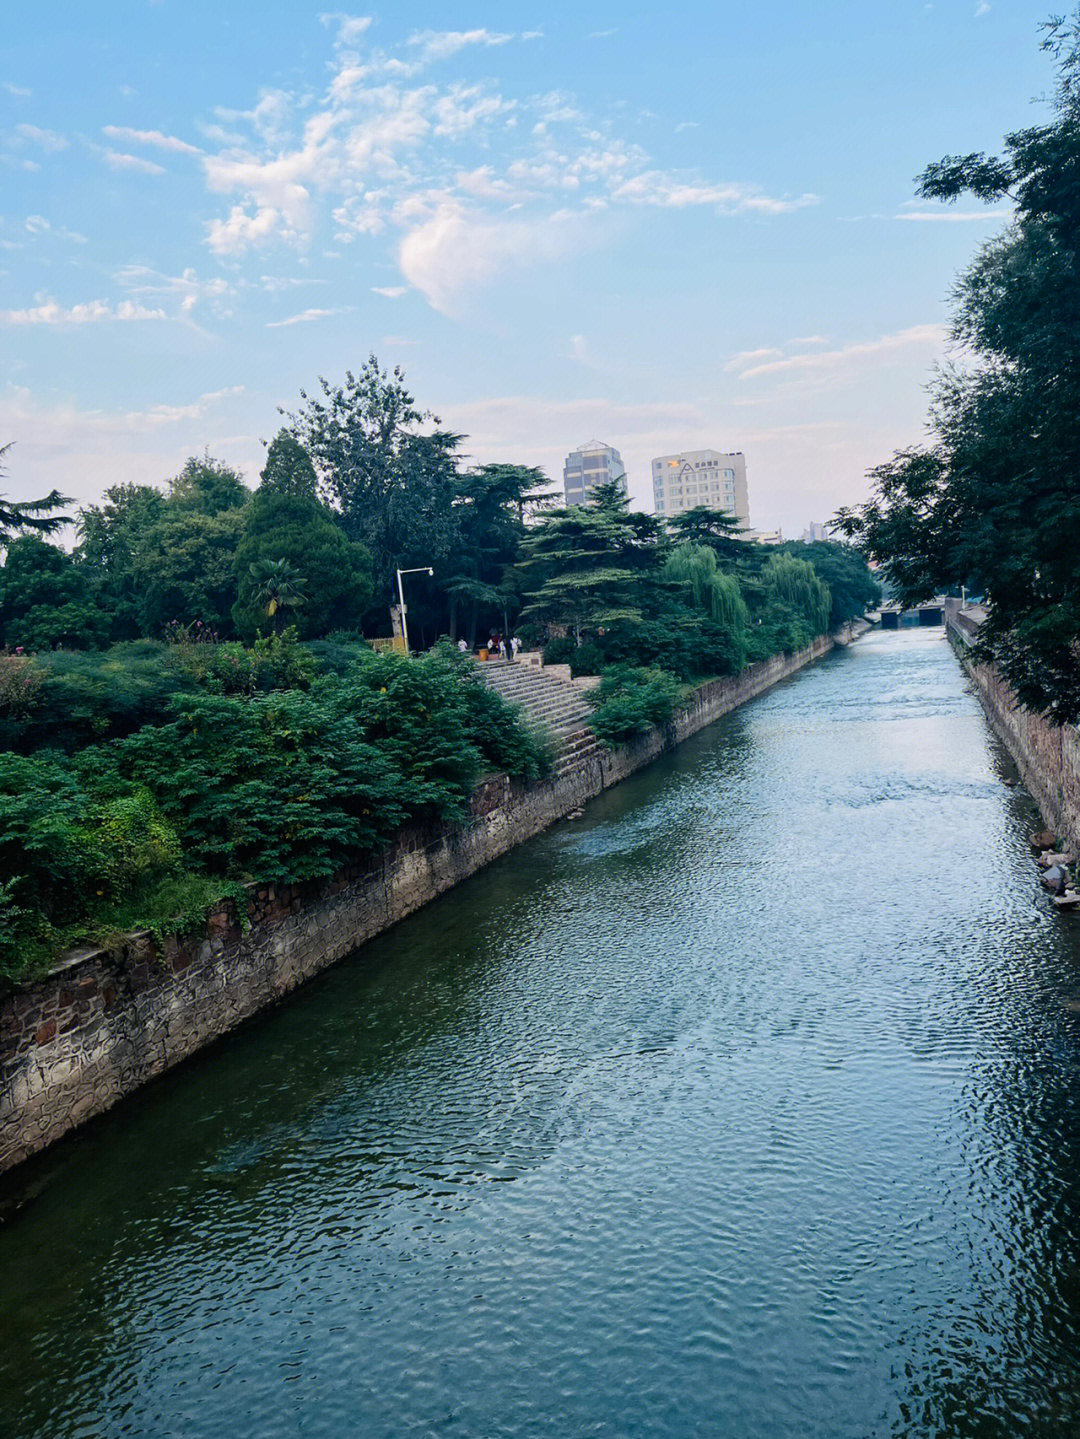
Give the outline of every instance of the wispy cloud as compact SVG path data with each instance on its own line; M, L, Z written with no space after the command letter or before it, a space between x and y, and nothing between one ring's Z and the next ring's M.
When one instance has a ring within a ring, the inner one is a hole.
M267 322L266 327L271 328L289 327L298 324L305 323L329 317L346 312L349 307L341 307L337 308L310 308L281 320Z
M125 321L164 320L169 318L163 309L151 309L138 303L127 301L112 305L101 299L65 307L54 300L45 300L32 308L0 310L0 324L16 326L29 325L46 325L69 326L108 321Z
M122 288L135 295L168 297L178 303L180 313L189 315L199 303L208 301L219 303L234 293L234 286L221 276L200 279L192 268L186 268L180 275L170 276L146 266L132 264L122 267L117 272L115 278Z
M165 173L164 167L152 161L126 153L105 149L102 153L102 157L107 165L112 169L118 172L128 172L155 175L160 175Z
M946 342L948 332L944 326L936 324L909 327L898 332L863 342L855 342L833 350L787 355L775 351L747 352L725 368L737 370L740 381L768 375L838 371L854 364L863 365L873 362L887 362L915 348L938 348Z
M650 170L627 179L615 191L615 197L639 204L678 209L698 205L714 205L727 213L760 212L770 214L782 214L820 203L819 197L810 193L790 198L768 196L757 187L737 184L709 184L683 180L656 170Z
M975 211L935 210L911 210L898 212L895 219L924 223L928 222L949 223L963 223L985 221L1009 218L1012 212L1005 209L992 209Z
M372 292L390 299L396 299L401 297L407 293L407 286L372 286Z
M20 124L15 127L16 134L22 139L36 145L47 153L56 153L67 148L68 142L64 136L56 132L30 124Z
M10 96L14 98L30 98L33 92L28 88L22 87L8 81L1 81L0 88Z
M25 230L32 235L38 236L45 235L52 235L79 245L88 243L87 237L62 225L54 226L47 218L35 214L27 217L24 223Z
M180 139L157 130L141 130L123 126L107 125L102 128L102 133L110 139L129 144L142 144L170 152L194 155L203 153L199 148Z
M427 30L414 33L409 39L408 45L419 48L421 60L426 63L447 59L469 46L495 47L506 44L515 37L509 33L494 32L481 28L465 31L441 31Z

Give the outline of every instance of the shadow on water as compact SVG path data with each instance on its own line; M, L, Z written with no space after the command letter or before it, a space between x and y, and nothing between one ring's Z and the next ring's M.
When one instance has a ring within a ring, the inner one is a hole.
M70 1140L27 1171L25 1205L0 1232L0 1383L13 1435L221 1435L666 1436L939 1436L1071 1435L1080 1398L1080 1023L1062 1002L1080 993L1080 926L1052 912L1036 889L1025 841L1032 813L946 647L934 632L910 631L867 639L721 721L564 824L522 847Z

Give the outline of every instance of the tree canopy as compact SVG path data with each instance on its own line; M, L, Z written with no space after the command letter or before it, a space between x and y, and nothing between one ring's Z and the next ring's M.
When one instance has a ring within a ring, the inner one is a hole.
M919 195L949 202L966 193L987 202L1011 201L1015 215L1003 232L984 247L956 283L952 332L971 358L941 370L932 385L932 438L927 445L902 451L873 471L874 493L866 504L840 513L839 528L881 564L903 602L917 602L937 589L966 583L985 591L991 606L982 631L981 654L996 661L1022 703L1060 721L1080 719L1080 287L1080 30L1074 20L1051 22L1043 45L1057 57L1059 80L1052 119L1007 136L1001 156L974 153L947 157L926 169L919 182Z

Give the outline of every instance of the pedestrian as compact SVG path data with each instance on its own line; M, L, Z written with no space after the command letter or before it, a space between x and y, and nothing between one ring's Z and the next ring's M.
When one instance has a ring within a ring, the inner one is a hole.
M515 635L511 639L511 644L512 660L516 661L520 648L521 643L519 637Z
M460 638L457 644L457 647L460 653L464 654L468 652L468 645L464 638Z

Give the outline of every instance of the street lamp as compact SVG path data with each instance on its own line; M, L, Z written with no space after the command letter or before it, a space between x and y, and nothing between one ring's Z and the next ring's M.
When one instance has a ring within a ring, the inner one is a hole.
M432 577L434 570L430 567L417 567L412 569L397 569L396 573L400 607L403 637L405 653L409 654L406 614L406 607L403 596L402 579L402 574L423 572Z

